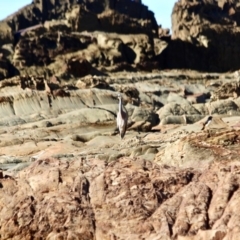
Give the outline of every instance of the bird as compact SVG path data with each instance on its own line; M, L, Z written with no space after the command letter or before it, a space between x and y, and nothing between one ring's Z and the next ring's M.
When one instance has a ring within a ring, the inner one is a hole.
M124 106L123 105L122 101L122 97L120 93L118 94L119 104L119 110L117 114L117 127L118 127L121 139L123 139L125 135L127 129L128 117L128 113Z
M209 116L205 122L204 121L203 126L201 130L204 130L206 126L207 127L209 125L212 120L212 116Z

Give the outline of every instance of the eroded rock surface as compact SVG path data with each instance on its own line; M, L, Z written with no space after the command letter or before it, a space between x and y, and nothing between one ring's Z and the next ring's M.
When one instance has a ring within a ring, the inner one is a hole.
M0 201L1 239L153 239L209 239L216 240L237 239L239 234L239 215L237 210L239 203L239 145L240 121L239 72L209 73L183 70L159 71L159 68L189 68L221 72L236 69L240 66L237 59L238 17L237 2L219 1L178 1L173 10L173 38L169 35L169 31L157 25L152 12L139 1L57 1L43 0L36 1L0 22ZM116 128L116 115L118 108L117 95L120 91L129 116L127 133L122 141Z
M173 239L214 239L217 235L218 239L231 239L239 234L237 226L238 213L235 209L238 203L239 133L239 116L233 114L238 112L239 101L238 97L232 97L232 88L224 94L223 86L237 86L236 74L210 74L181 71L182 75L177 71L144 74L132 73L113 73L109 76L94 76L88 75L77 80L66 81L57 76L30 76L14 77L1 81L0 86L1 101L0 158L0 165L2 169L0 199L1 239L25 239L42 237L48 239L60 238L65 239L154 239L158 238ZM125 105L129 114L128 130L122 141L116 132L117 92L122 92ZM188 99L205 93L206 99L201 103L195 103ZM222 114L213 114L211 122L206 125L206 121L213 110ZM220 101L210 97L219 93Z
M88 75L79 79L73 77L67 81L58 76L49 77L45 76L25 76L9 78L0 82L0 94L1 98L0 111L2 131L1 150L2 154L9 154L11 147L25 145L22 153L13 151L16 157L25 156L24 159L31 156L45 148L48 144L55 145L54 141L67 143L72 142L73 145L86 143L100 135L111 136L117 134L115 122L118 107L117 92L123 93L124 102L129 114L127 138L142 132L156 131L156 129L163 131L165 125L183 125L196 123L205 117L213 114L219 114L223 117L229 115L238 116L239 108L239 98L232 98L230 92L229 98L215 101L211 96L216 95L225 85L225 81L232 81L233 85L236 80L233 74L216 74L209 76L200 73L188 72L181 76L178 71L172 72L162 72L151 74L131 73L113 73L109 76L96 76ZM201 103L191 100L201 95L205 95ZM115 152L107 155L105 159L115 158ZM69 65L69 71L75 71L73 65ZM138 154L144 155L145 151L141 150ZM149 155L149 159L154 159L154 155ZM84 66L89 63L81 62ZM32 143L27 147L28 141Z
M158 238L173 239L199 239L203 236L207 239L214 239L210 237L218 235L218 239L230 239L238 234L237 225L238 212L235 210L239 203L238 190L239 181L238 172L239 165L238 161L217 161L209 165L202 170L193 168L180 169L157 164L137 158L121 158L111 163L107 163L101 160L92 158L86 159L77 156L72 161L49 158L38 160L13 178L3 173L0 180L1 186L0 196L1 234L1 239L34 238L43 237L47 239L61 238L66 239L72 238L79 239L154 239Z
M59 77L33 76L14 77L0 82L1 101L0 106L1 119L0 164L2 170L0 194L1 239L26 239L42 237L48 239L62 238L89 239L155 239L159 238L172 239L214 239L217 235L218 239L231 239L239 234L236 208L238 201L239 123L240 119L237 115L239 103L238 97L232 97L232 88L224 95L222 86L226 86L226 82L232 82L232 86L237 86L237 80L234 74L210 74L192 72L164 71L157 73L146 74L138 73L113 73L109 76L88 76L67 81ZM124 102L129 114L128 130L122 141L116 129L117 92L122 92ZM201 104L189 100L204 93L206 97ZM205 124L212 110L217 111L222 115L213 114L210 124ZM210 96L219 94L220 101Z

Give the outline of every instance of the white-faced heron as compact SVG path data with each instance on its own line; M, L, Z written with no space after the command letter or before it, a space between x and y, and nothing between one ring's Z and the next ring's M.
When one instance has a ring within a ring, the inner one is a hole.
M127 111L123 105L122 100L121 94L118 94L119 104L119 110L117 116L117 127L118 127L121 138L122 140L126 132L127 128L128 119L128 115Z

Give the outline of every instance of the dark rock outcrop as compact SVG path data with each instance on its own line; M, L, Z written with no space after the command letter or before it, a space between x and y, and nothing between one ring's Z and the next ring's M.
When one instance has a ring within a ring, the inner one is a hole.
M72 33L56 31L50 32L43 27L41 27L41 33L39 33L39 28L25 33L20 38L15 48L13 55L13 64L19 69L23 71L32 67L45 67L43 71L47 72L51 75L57 74L58 75L66 74L71 71L69 67L63 67L66 65L70 66L74 62L70 59L86 59L90 65L82 70L82 74L72 74L76 77L81 77L89 74L91 69L90 64L95 68L106 67L116 68L118 64L126 63L130 68L132 64L138 68L149 69L154 68L154 64L146 63L154 58L153 43L151 38L144 34L130 34L126 35L113 33L91 32ZM105 68L105 71L111 71L111 69ZM30 75L35 75L32 71Z
M18 74L18 70L13 66L9 60L5 58L1 53L0 56L0 79L3 79L11 77L16 74Z
M200 1L180 0L175 3L172 14L172 40L161 54L159 57L163 68L189 68L203 71L222 72L239 69L240 65L239 55L240 49L238 43L240 39L240 21L239 23L240 16L238 7L239 1Z
M153 43L153 35L157 36L158 27L153 12L149 11L148 8L139 1L123 0L125 1L91 1L63 0L59 1L51 0L36 0L24 7L1 22L0 52L11 61L14 66L20 71L20 74L28 74L33 75L37 70L47 75L53 75L58 74L66 77L68 73L69 68L60 67L70 62L72 58L85 59L94 67L102 71L113 71L138 69L149 70L156 68L157 64L146 63L154 58ZM13 75L16 73L8 73L3 72L0 76L0 80ZM72 74L78 77L84 76L84 74ZM9 45L13 46L9 52ZM3 46L7 44L7 49ZM90 71L86 71L86 75Z
M78 58L84 58L101 72L134 71L151 71L155 69L190 69L214 72L222 72L239 69L240 65L239 54L240 50L238 44L240 37L240 17L238 6L238 1L199 1L181 0L175 3L172 14L172 37L168 30L157 25L154 15L141 1L132 1L128 0L120 1L109 0L105 1L50 0L36 0L1 22L1 31L0 44L14 44L15 49L7 53L5 48L0 49L3 54L20 70L25 67L35 66L40 67L46 66L53 69L51 65L59 61L58 66L70 58L67 54L75 52ZM55 74L60 68L50 71L50 74ZM6 73L1 78L7 77Z
M87 0L88 1L78 0L62 0L58 1L52 0L34 0L33 2L10 16L5 20L11 27L13 31L17 31L54 19L64 19L67 12L71 12L75 17L75 22L80 21L81 23L81 28L89 31L96 30L100 30L105 31L109 30L123 33L131 27L131 22L138 26L138 32L143 33L149 33L153 30L157 33L157 24L153 12L149 11L145 5L138 1L125 0L123 1L110 0L106 1L97 0L93 1ZM121 27L115 29L115 22L110 29L111 22L119 18L119 23ZM93 29L88 28L90 25L95 28ZM109 14L104 14L105 11L110 13ZM142 24L145 20L147 24ZM133 25L132 30L136 29ZM87 19L92 21L86 21Z
M67 63L66 64L66 69L67 73L71 74L76 77L82 77L90 73L90 72L92 68L91 64L85 59L69 59Z

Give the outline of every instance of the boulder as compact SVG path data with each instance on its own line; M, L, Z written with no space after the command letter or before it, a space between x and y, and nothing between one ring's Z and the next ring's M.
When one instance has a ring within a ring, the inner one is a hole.
M234 101L230 100L217 100L219 101L210 102L205 105L208 107L210 113L213 114L225 114L234 115L239 111L239 107L238 106Z
M2 53L4 57L5 57L10 61L12 61L12 59L14 52L14 47L12 43L8 43L10 44L4 44L2 45L0 50Z
M187 95L186 98L189 102L193 104L202 103L206 103L207 100L209 100L209 95L204 93L200 94L202 93L198 94Z
M200 103L196 103L198 104L192 104L193 107L202 115L209 115L210 114L209 110L206 105L207 104Z
M69 25L70 26L72 31L79 31L77 32L86 31L95 31L101 29L101 26L98 18L97 15L91 12L86 9L86 6L82 5L74 5L67 11L66 11L65 15Z
M73 58L68 60L66 64L66 72L69 74L74 76L75 77L82 77L88 75L91 71L92 67L90 63L85 59L77 59Z
M179 104L186 104L184 105L188 104L188 101L182 96L180 95L182 94L173 93L175 92L170 92L168 95L167 99L167 103L170 103L175 102Z
M226 99L231 98L238 98L240 95L240 87L239 82L235 81L231 81L231 82L222 83L211 95L211 100L213 101Z
M185 114L184 116L178 116L170 115L168 116L167 116L161 119L161 121L160 125L164 125L168 124L172 125L173 124L179 125L181 124L185 124L187 123Z
M140 107L134 107L133 112L131 116L132 121L136 122L137 121L148 121L152 123L154 126L157 122L158 124L158 115L153 112L152 110L148 109L144 109Z
M127 131L132 130L139 132L148 132L152 129L152 125L153 126L151 122L147 121L137 121L133 123L132 124L128 129L129 130Z
M196 122L203 118L203 116L201 115L184 115L180 116L170 115L165 117L161 120L160 125L173 124L178 125L176 124L180 125L183 124L183 125L187 124L191 124Z
M170 29L166 28L165 29L160 26L162 25L158 26L158 37L161 39L167 39L165 40L170 39L171 35L170 34Z
M6 59L1 53L0 55L0 80L1 80L12 77L13 76L18 73L18 72L8 59Z
M45 20L43 27L44 25L44 27L47 31L56 32L56 31L63 32L70 32L71 30L71 28L69 24L68 23L67 19L65 20L58 20L52 19L54 20L46 21Z
M193 115L200 115L200 114L191 104L187 103L183 104L179 104L175 102L172 102L165 105L157 112L162 123L163 119L170 116L176 116Z
M76 82L76 87L80 89L93 88L107 89L111 89L111 88L107 82L103 79L99 77L89 75L84 78L82 78Z
M0 46L5 45L3 44L8 44L13 42L13 31L9 24L7 22L1 21L0 22Z

